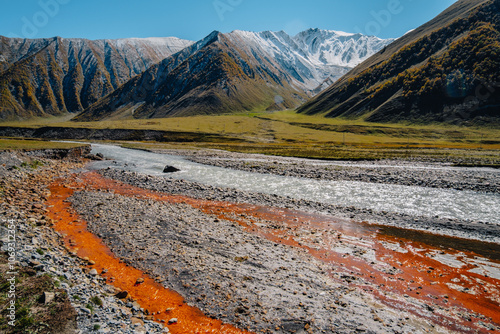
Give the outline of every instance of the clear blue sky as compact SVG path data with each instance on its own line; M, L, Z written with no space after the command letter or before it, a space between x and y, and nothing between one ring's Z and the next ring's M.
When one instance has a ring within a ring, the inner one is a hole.
M293 35L308 28L317 28L350 32L359 32L384 38L400 36L409 30L415 28L431 19L452 4L456 0L146 0L138 1L116 0L1 0L0 25L0 34L9 37L37 38L59 36L68 38L75 37L92 39L138 37L161 37L174 36L185 39L198 40L204 37L214 30L229 32L236 29L255 31L270 30L274 31L283 30Z

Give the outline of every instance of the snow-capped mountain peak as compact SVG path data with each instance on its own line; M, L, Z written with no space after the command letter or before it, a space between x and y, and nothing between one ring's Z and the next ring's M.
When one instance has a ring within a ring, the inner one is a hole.
M236 30L226 35L231 41L261 59L270 58L291 75L294 79L293 85L299 88L312 91L325 82L324 80L335 81L360 63L392 42L393 38L385 40L376 37L330 30L308 29L292 37L283 31L274 32L270 31L254 32Z

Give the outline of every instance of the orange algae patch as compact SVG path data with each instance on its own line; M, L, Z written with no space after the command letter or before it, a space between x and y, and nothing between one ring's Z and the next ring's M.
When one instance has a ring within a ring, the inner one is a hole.
M219 201L201 200L179 195L172 195L150 191L105 178L94 172L79 175L80 182L71 182L74 188L92 190L109 190L121 195L174 203L185 203L206 213L241 224L245 230L275 242L306 250L310 255L328 264L331 268L330 275L344 284L346 276L350 281L349 285L366 291L374 295L383 303L393 308L406 310L447 328L463 332L490 333L481 323L500 325L500 280L469 271L477 267L473 263L478 254L468 251L459 252L451 248L432 246L417 239L419 235L429 237L429 233L418 232L409 239L385 234L395 228L353 222L294 210L280 209L247 204L237 204ZM182 323L191 320L212 326L213 319L204 319L202 313L193 309L192 314L183 319L177 313L190 308L183 303L181 297L170 291L167 297L156 291L163 288L147 277L144 285L134 286L136 279L141 276L146 277L142 272L126 266L118 261L117 268L112 271L107 258L100 260L97 256L96 267L109 269L107 276L121 277L113 284L128 292L145 308L152 312L162 312L154 318L167 321L172 317L179 317L179 325L170 327L174 333L184 333ZM98 238L87 232L84 226L80 226L81 231L74 230L77 226L59 223L57 229L71 236L73 242L83 248L78 251L79 256L92 258L93 249L102 249L99 254L113 256ZM445 254L458 260L463 259L463 265L456 267L445 265L432 257L436 254ZM373 260L339 251L339 246L373 253ZM67 197L74 191L59 185L55 186L53 193L68 193ZM88 234L97 241L97 245L89 244L87 239L78 239L78 234ZM223 326L216 333L237 333L234 328L227 329L217 321L217 326ZM448 237L433 236L452 244L462 239ZM168 300L168 306L157 307L157 301ZM187 326L188 333L211 333L211 331L195 331ZM147 283L157 290L141 290ZM63 202L66 206L52 211L68 211L69 206ZM164 313L165 307L176 309L169 314ZM255 224L260 219L267 220L269 224ZM76 217L70 215L65 220L70 223ZM321 231L304 235L305 230ZM489 261L500 268L500 261Z
M65 236L65 242L68 247L77 251L78 256L95 262L94 268L100 273L107 268L107 273L101 275L107 278L108 282L125 291L145 309L152 315L155 321L167 323L171 318L178 318L178 323L168 325L171 333L201 334L206 333L225 333L230 334L249 333L206 316L199 310L186 304L181 296L175 292L165 288L143 272L127 265L114 256L110 249L102 243L101 239L87 231L85 222L71 209L71 205L67 200L75 191L84 189L84 183L78 182L74 179L67 181L60 180L50 185L51 196L47 202L49 209L49 215L55 222L54 229L61 233ZM137 285L137 278L143 278L144 282Z

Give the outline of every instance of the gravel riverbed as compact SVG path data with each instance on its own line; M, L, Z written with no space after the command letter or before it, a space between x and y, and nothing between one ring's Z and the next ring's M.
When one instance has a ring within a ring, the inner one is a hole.
M355 332L382 333L402 332L423 333L432 328L430 324L408 312L398 311L385 307L368 294L344 284L335 283L327 274L328 268L325 264L315 260L304 251L272 242L244 231L242 227L229 221L217 219L185 204L171 204L99 192L77 192L71 199L74 206L90 224L89 229L104 240L116 255L126 262L147 272L167 287L180 293L190 305L194 305L210 316L254 332L267 333L345 333Z
M333 280L328 266L314 258L302 249L276 243L251 233L230 220L220 219L183 203L176 204L115 194L111 191L77 191L70 199L73 207L89 224L89 230L104 240L117 257L146 272L166 287L179 292L189 304L197 307L210 316L244 329L265 333L436 333L449 331L413 313L385 306L371 294L350 286L349 281ZM58 161L41 158L43 167L27 168L34 158L18 153L0 153L1 189L4 195L0 204L2 243L5 247L6 226L3 222L12 219L16 221L19 240L18 265L33 268L39 275L50 274L67 293L76 312L76 324L65 333L166 333L168 328L149 320L142 308L134 300L118 299L117 290L89 268L87 262L75 256L63 246L62 236L50 228L43 202L49 194L46 187L55 177L66 178L73 168L81 168L82 164L76 161ZM108 168L98 171L102 176L141 188L169 194L177 194L199 199L285 208L360 222L366 222L500 244L500 226L491 223L413 216L326 204L277 196L217 187L159 176L152 176ZM394 171L380 166L341 166L342 172L328 174L325 166L283 158L262 159L262 167L255 168L255 156L247 157L241 162L231 153L195 153L190 159L205 163L266 173L292 173L288 175L316 178L314 172L325 177L360 178L367 173L378 174L372 182L402 183L420 179L429 187L456 188L460 177L466 190L499 192L498 173L480 168L472 177L457 170L438 167L427 175L425 169L397 167ZM273 223L263 219L254 223L268 226ZM103 305L92 304L98 296Z

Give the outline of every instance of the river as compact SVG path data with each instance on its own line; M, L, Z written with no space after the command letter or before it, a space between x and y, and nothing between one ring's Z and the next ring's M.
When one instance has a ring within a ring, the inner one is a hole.
M164 175L168 177L187 180L215 186L233 188L245 191L272 194L342 206L351 206L363 209L392 212L417 216L436 217L487 222L496 224L500 224L500 195L470 191L461 191L457 190L360 182L356 181L330 181L254 173L204 165L192 162L178 156L154 153L145 151L128 149L112 145L92 144L92 154L100 153L112 161L103 161L94 163L93 168L105 168L110 166L127 170L154 175L163 175L163 170L166 165L172 165L182 171Z

